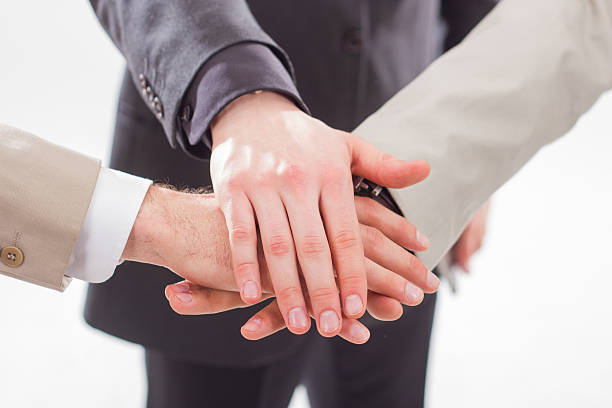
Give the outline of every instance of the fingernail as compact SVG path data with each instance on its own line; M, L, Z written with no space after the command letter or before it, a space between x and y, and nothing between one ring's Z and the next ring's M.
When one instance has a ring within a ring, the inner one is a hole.
M361 341L365 341L369 339L370 335L370 333L368 329L360 324L356 323L354 323L350 329L350 335L354 340Z
M250 320L243 326L244 331L255 332L260 330L262 326L262 322L260 318L254 318Z
M430 272L428 277L427 282L428 286L433 289L437 289L438 288L440 284L440 280L439 279L434 273Z
M308 326L308 322L306 314L303 308L297 307L289 311L288 315L289 325L294 328L303 329Z
M419 288L410 284L406 284L405 291L405 295L408 302L409 303L413 304L417 304L421 302L424 296L424 295L423 291Z
M190 284L186 282L181 282L171 286L174 293L176 297L180 302L185 303L189 303L192 301L193 297L191 290Z
M424 247L429 247L430 245L430 241L427 236L424 235L421 231L417 230L416 237L418 242Z
M243 285L243 295L245 299L257 299L259 296L259 288L257 283L253 281L246 281Z
M320 318L320 322L321 330L325 333L333 333L337 331L339 327L339 320L338 316L334 310L328 310L321 313Z
M352 316L360 314L363 310L363 303L360 296L354 294L346 297L344 307L345 305L345 310L348 315Z
M192 301L193 297L191 293L176 293L175 296L183 303L189 303Z
M187 282L179 282L181 283L174 284L171 286L174 292L177 293L187 293L191 292L190 284Z

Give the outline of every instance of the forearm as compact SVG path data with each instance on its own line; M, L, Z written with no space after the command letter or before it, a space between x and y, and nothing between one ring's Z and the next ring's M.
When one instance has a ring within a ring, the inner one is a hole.
M134 224L122 256L123 260L159 265L172 270L179 275L196 283L210 288L234 291L238 290L233 275L231 265L231 255L227 228L224 217L213 194L191 194L177 191L159 186L152 186L147 194ZM270 292L270 285L264 261L262 264L262 279L264 290Z
M356 133L366 138L383 150L392 152L405 160L417 158L429 161L432 168L431 176L424 182L405 190L392 192L403 213L430 237L433 246L422 255L428 267L433 267L455 242L470 217L492 193L506 181L545 144L563 135L612 83L612 0L541 0L537 2L526 0L504 0L465 41L440 59L357 129Z

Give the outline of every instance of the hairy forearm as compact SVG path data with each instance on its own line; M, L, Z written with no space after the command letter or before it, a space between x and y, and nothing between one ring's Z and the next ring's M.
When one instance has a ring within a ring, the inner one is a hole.
M239 291L232 270L229 236L224 217L217 200L213 194L191 194L157 186L152 186L146 196L138 215L125 248L122 259L166 267L185 279L204 287L229 291ZM356 200L357 216L366 224L378 222L380 230L361 224L361 231L366 257L370 259L367 270L368 276L373 278L376 287L377 265L406 278L422 289L414 288L417 293L408 300L408 304L419 304L424 289L429 293L436 290L439 282L420 262L401 247L415 250L423 248L416 238L416 229L405 219L367 199ZM258 255L263 293L274 292L259 239L258 246ZM398 288L403 288L405 281L393 283Z
M231 267L231 255L227 228L224 217L213 194L192 194L158 186L152 186L147 194L138 215L123 253L122 259L132 261L162 266L195 283L212 288L226 290L237 290ZM267 275L264 281L264 287L268 289Z

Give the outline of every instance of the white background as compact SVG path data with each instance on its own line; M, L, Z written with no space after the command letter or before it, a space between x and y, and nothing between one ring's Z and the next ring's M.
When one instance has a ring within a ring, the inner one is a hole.
M485 248L473 264L473 276L460 281L460 294L453 297L445 286L441 292L433 343L428 386L428 407L543 407L612 407L612 331L610 325L612 218L612 114L612 96L604 97L566 138L544 150L495 196ZM0 122L23 128L49 140L100 158L108 158L116 97L123 65L122 59L99 26L86 1L47 1L19 0L0 8ZM59 294L0 276L0 407L137 407L143 404L146 389L141 349L90 329L82 322L81 313L85 285L76 281L65 294ZM298 391L291 408L308 406L303 391Z

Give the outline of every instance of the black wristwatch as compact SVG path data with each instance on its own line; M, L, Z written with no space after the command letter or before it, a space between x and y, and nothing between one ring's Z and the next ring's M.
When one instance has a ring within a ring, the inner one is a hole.
M356 196L368 197L378 202L387 208L402 216L403 214L397 205L387 189L373 182L362 177L353 177L354 192ZM446 278L453 293L457 291L456 284L456 279L454 271L451 267L452 265L448 256L443 258L433 272L440 277ZM408 250L413 254L415 252Z
M389 209L400 215L403 215L396 203L387 189L373 182L362 177L353 177L354 192L356 196L368 197L378 202Z

